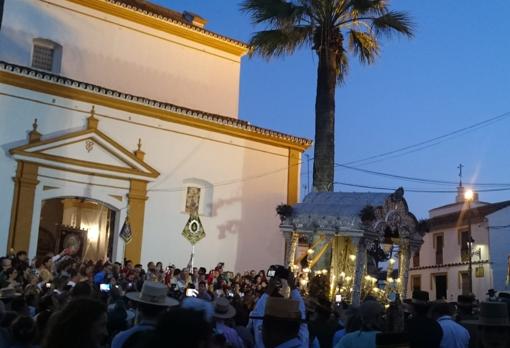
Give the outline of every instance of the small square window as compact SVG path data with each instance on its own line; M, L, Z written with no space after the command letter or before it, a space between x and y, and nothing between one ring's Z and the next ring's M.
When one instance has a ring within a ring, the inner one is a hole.
M52 71L53 67L54 49L49 47L44 46L35 44L33 50L32 67L43 70Z

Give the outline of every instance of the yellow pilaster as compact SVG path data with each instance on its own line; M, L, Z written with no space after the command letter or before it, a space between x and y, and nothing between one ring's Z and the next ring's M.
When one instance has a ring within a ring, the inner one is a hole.
M145 210L145 206L147 198L147 182L140 180L130 180L130 190L128 196L128 215L132 233L132 240L126 245L125 254L125 258L133 261L135 264L140 262L143 236L143 230Z
M14 190L10 225L7 251L12 248L18 251L28 251L29 247L35 194L36 187L38 183L37 177L38 173L38 165L33 163L29 163L22 161L18 161L16 176L14 178Z
M301 151L293 149L289 149L288 165L287 198L287 204L292 205L298 202L299 196L300 173L299 172L300 168L301 156Z

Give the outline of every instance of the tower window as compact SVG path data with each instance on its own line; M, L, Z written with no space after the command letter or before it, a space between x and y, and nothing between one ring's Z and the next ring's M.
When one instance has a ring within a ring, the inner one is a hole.
M48 71L56 73L60 73L61 58L62 54L62 50L61 46L56 43L46 39L34 39L33 43L32 62L32 67L39 69Z

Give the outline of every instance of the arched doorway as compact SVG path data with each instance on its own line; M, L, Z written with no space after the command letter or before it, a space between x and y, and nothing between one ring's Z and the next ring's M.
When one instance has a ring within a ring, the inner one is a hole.
M112 259L113 251L116 211L106 204L99 201L81 197L61 197L42 200L36 255L40 256L50 253L58 253L70 246L76 247L79 256L85 259L97 260L106 257Z

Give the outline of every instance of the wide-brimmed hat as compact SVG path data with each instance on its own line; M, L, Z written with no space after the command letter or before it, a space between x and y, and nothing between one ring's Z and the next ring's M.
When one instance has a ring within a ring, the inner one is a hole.
M141 292L130 292L126 294L126 297L134 301L142 303L160 306L175 306L180 303L176 300L167 296L168 289L165 285L158 282L150 281L144 281Z
M414 290L412 294L412 299L411 303L413 304L420 305L424 305L428 304L429 300L429 293L426 291L418 290Z
M474 295L458 295L457 300L457 305L462 307L463 306L473 306L475 299Z
M498 302L481 302L480 307L479 320L470 320L464 321L461 323L472 324L479 326L499 326L510 327L510 322L506 303Z
M228 319L232 318L236 315L236 311L235 309L226 298L222 297L219 298L213 302L214 308L214 312L213 316L216 318L221 319Z

